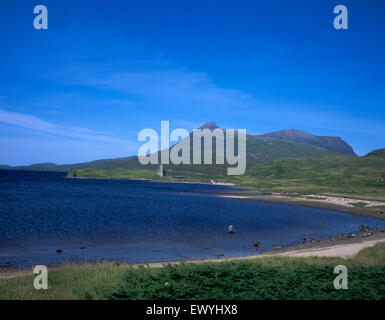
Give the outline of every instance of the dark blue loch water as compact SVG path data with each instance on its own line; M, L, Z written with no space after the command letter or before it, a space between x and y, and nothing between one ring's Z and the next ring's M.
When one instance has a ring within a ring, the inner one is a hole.
M230 190L226 187L200 184L162 183L143 181L75 179L66 179L65 173L14 171L0 170L0 266L27 267L38 264L48 264L106 260L133 262L167 261L184 259L211 258L221 253L225 256L253 255L278 245L288 245L299 241L306 233L316 237L326 237L358 229L359 224L384 226L384 221L356 216L331 210L242 199L218 198L215 194ZM231 222L235 227L235 234L230 236L226 230ZM262 248L256 252L252 245L256 241L262 242ZM64 251L60 254L55 253L58 248Z

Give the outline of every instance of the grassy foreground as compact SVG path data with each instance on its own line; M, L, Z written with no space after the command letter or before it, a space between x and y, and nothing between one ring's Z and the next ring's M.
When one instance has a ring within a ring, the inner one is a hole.
M385 243L380 243L373 247L364 249L354 258L346 260L338 258L313 258L270 257L220 262L188 263L176 265L169 265L159 268L104 265L70 266L49 271L49 290L34 290L33 285L33 275L0 280L0 299L385 299ZM333 273L334 267L341 264L348 268L348 290L334 290L333 281L337 274Z

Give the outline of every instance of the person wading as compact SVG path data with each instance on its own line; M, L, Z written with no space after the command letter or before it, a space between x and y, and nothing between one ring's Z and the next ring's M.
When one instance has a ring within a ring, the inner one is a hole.
M230 224L228 228L230 234L232 234L234 232L234 228L232 224Z

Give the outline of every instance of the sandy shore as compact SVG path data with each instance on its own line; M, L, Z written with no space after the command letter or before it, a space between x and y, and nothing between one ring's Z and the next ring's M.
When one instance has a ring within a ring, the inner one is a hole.
M368 240L356 239L349 243L328 245L327 244L330 239L324 240L316 244L309 244L310 247L303 249L296 249L298 246L291 246L285 249L279 250L273 250L266 253L243 257L228 257L213 259L207 259L183 261L163 262L159 262L144 264L148 267L161 267L167 264L175 264L186 263L219 262L239 260L246 260L276 256L305 257L315 256L324 257L340 257L345 259L350 258L359 253L362 249L376 245L378 243L385 242L385 233L381 234L374 235L374 239ZM139 266L143 264L135 264Z
M385 239L380 239L376 240L365 241L360 243L355 243L339 245L331 246L322 248L306 249L289 251L277 254L282 256L303 257L317 256L320 257L333 257L350 258L357 254L360 251L365 248L373 246L378 243L385 242Z
M385 220L385 209L380 207L385 207L385 202L377 201L356 199L341 197L324 196L316 195L287 196L279 194L265 195L244 195L240 194L238 195L230 194L228 195L216 195L219 197L241 199L249 199L259 201L280 202L278 203L293 204L335 210L362 216ZM359 203L360 207L356 207Z

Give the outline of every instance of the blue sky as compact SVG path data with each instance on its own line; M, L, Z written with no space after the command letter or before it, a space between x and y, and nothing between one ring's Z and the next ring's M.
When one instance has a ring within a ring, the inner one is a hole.
M0 29L1 39L0 64L0 164L20 165L41 162L70 163L138 154L137 134L141 129L152 128L160 132L160 120L169 120L172 128L191 129L212 120L227 128L246 128L249 133L261 133L289 128L302 129L318 135L333 135L343 137L360 156L376 148L385 147L385 1L331 1L325 0L309 1L143 1L86 1L0 0ZM333 29L333 7L342 3L348 7L349 30ZM42 3L48 7L48 30L34 30L33 25L33 7Z

